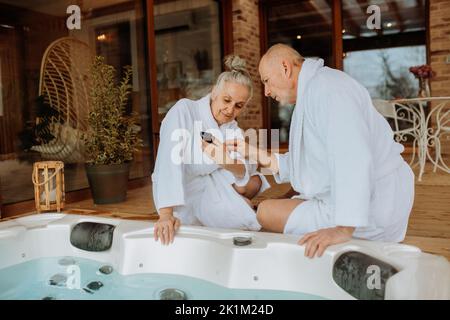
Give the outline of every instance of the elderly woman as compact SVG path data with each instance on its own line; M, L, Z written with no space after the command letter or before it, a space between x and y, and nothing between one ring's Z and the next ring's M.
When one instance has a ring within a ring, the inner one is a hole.
M237 56L229 56L224 60L228 70L220 74L211 93L198 100L180 99L168 112L162 123L160 131L160 142L154 171L152 175L154 201L160 218L154 227L154 237L157 242L159 238L163 244L171 243L180 224L201 225L212 227L258 230L261 228L251 204L250 199L270 186L264 176L256 172L256 164L250 164L237 153L227 153L223 140L243 137L235 119L245 108L252 96L252 81L245 67L245 61Z

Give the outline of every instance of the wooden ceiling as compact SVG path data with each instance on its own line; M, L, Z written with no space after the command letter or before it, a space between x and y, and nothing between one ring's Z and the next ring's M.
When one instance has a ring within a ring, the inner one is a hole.
M425 30L425 0L381 0L377 1L357 0L342 0L343 34L343 39L354 39L421 31ZM307 0L288 1L262 1L269 7L268 14L268 38L271 43L284 42L289 39L294 42L300 34L302 40L317 38L331 37L332 27L332 0ZM377 30L369 30L366 23L371 13L366 13L367 7L375 2L380 7L381 17L381 28Z

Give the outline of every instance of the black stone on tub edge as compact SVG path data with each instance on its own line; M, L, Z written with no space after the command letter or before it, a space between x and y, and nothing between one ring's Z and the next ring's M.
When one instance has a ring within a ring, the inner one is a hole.
M74 226L71 232L70 237L70 243L77 248L82 250L95 252L106 251L110 249L112 245L113 238L113 234L115 226L107 224L92 222L81 222Z

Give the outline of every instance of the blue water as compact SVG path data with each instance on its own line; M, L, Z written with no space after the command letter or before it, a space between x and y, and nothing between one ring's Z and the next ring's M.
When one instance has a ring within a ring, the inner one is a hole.
M133 299L160 299L160 291L169 288L175 288L183 291L188 299L300 299L306 300L323 298L307 294L287 291L229 289L204 280L186 276L163 274L142 274L123 276L115 271L109 274L103 274L98 270L106 264L92 260L69 257L61 257L59 258L44 258L33 260L6 268L0 270L0 300L12 299L35 300L47 299L94 300L110 299L114 300Z

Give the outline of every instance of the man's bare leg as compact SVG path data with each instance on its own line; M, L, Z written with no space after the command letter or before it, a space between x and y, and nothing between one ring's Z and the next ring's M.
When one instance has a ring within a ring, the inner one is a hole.
M257 219L264 231L282 233L289 217L292 212L303 200L297 199L272 199L268 200L265 200L260 203L258 207L257 214Z
M261 187L262 183L261 178L257 175L253 176L251 176L248 182L245 186L237 186L233 183L233 187L239 194L248 199L252 199L259 191Z

